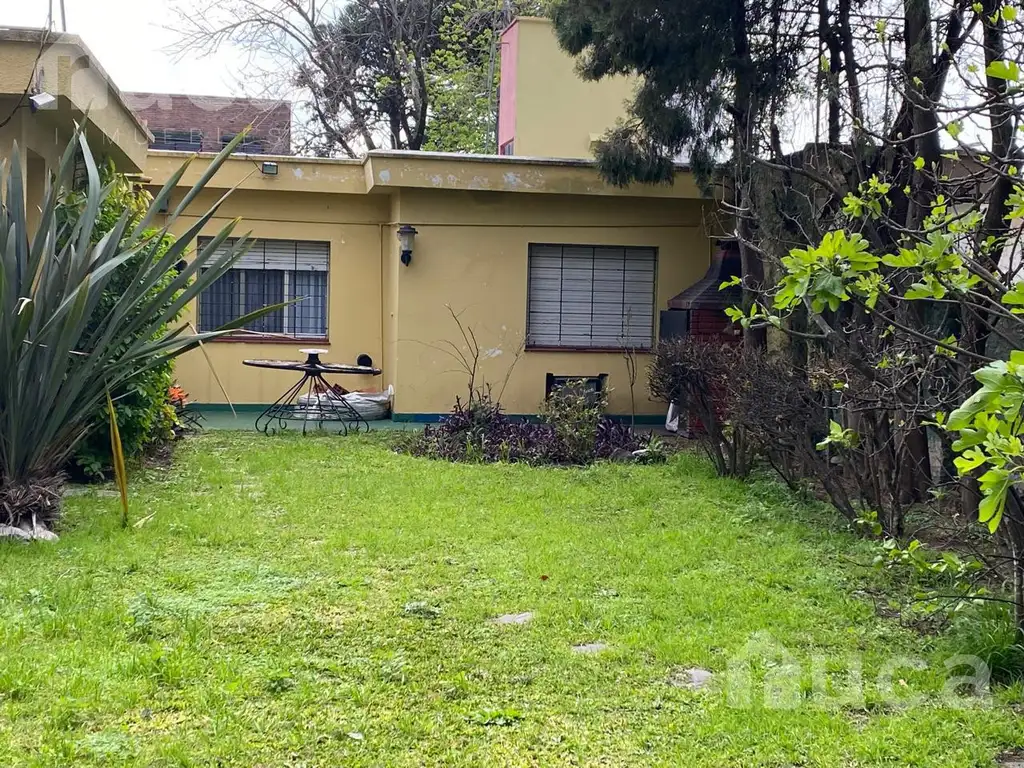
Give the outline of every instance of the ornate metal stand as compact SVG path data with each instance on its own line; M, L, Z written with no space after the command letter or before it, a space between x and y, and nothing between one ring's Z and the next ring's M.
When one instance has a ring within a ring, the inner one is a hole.
M318 430L323 430L325 423L340 423L339 434L347 434L351 431L370 430L369 423L354 407L339 396L334 395L331 385L324 379L323 374L358 375L380 375L381 370L370 367L325 363L320 360L320 354L326 354L326 350L312 349L302 349L307 356L305 362L277 360L243 360L246 366L279 370L294 370L303 372L303 377L257 417L255 424L257 430L270 435L287 429L290 422L301 421L304 435L310 423L315 423ZM298 401L304 391L306 395L304 405Z

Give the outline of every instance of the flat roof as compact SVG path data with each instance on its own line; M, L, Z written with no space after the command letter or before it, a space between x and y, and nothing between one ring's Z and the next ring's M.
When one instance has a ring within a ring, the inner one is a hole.
M705 199L685 164L676 166L680 173L673 184L650 185L636 184L621 189L606 182L600 177L596 163L591 160L429 152L406 150L374 150L359 158L333 158L259 154L233 154L210 182L213 187L343 194L385 193L397 189L448 190L691 199ZM199 160L203 163L189 169L181 183L192 183L204 165L217 155L211 152L194 153L177 150L149 150L146 173L156 185L164 182L185 160ZM278 173L266 176L259 171L264 161L278 164Z
M256 162L263 161L282 162L301 162L305 164L318 164L362 166L366 161L362 158L335 158L312 156L269 154L264 153L254 154L236 152L231 155L232 159L250 160ZM203 159L214 159L218 153L214 152L192 152L180 150L155 149L150 148L149 155L156 157L176 157L184 159L196 157Z
M577 158L558 158L509 155L433 152L414 150L371 150L358 158L263 154L234 153L231 158L259 161L312 163L316 164L365 165L367 161L376 158L382 159L452 161L491 164L524 165L589 168L597 168L596 161ZM189 158L194 156L213 159L217 153L211 152L191 152L178 150L150 149L150 154L158 156ZM677 172L690 172L690 166L686 163L674 163Z

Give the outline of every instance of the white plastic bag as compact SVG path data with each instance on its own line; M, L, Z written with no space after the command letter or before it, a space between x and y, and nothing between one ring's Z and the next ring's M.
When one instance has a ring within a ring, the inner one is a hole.
M679 429L679 425L680 411L679 406L675 403L670 403L666 417L665 428L668 431L672 433L678 433Z
M378 393L362 393L356 392L340 395L332 391L300 395L298 399L296 409L307 420L314 421L337 418L339 412L331 405L342 401L352 408L366 421L379 420L387 418L394 393L393 387L389 385L386 391Z
M343 399L367 421L382 420L388 416L390 409L390 405L393 394L393 389L390 385L386 391L379 393L366 393L354 392L344 396Z

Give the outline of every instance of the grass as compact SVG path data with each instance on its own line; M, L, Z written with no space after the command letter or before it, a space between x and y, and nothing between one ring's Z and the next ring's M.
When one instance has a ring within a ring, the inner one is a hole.
M1020 688L1003 689L984 702L942 700L945 670L931 642L875 615L874 606L854 596L864 576L848 559L869 559L863 545L773 487L716 480L701 460L684 455L661 467L600 466L572 470L452 465L394 455L374 438L279 437L222 433L200 437L181 447L173 471L136 475L131 489L134 517L154 516L141 530L120 531L116 498L104 489L69 498L63 539L56 545L0 544L0 766L677 765L696 766L993 766L995 756L1024 742ZM800 666L805 672L788 709L765 707L757 694L749 707L733 697L737 654L772 643L785 646L792 658L767 656L753 662L754 680ZM834 686L853 679L849 658L863 659L864 701L812 696L812 659ZM893 688L916 704L888 702L876 678L895 657L919 657L927 669L897 668ZM697 666L716 673L710 688L696 692L667 684L678 669ZM530 624L496 626L491 617L528 611L536 615ZM592 655L573 653L572 645L601 642L608 650Z

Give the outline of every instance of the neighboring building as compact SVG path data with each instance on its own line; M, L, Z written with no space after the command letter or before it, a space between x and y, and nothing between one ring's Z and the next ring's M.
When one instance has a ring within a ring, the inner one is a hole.
M218 377L235 405L271 403L293 382L294 374L243 367L245 358L297 359L299 346L327 348L326 361L351 362L365 355L384 371L381 379L343 380L348 389L395 387L394 411L397 419L432 419L447 411L466 388L466 376L453 372L446 345L464 345L448 307L473 331L483 350L479 380L506 385L502 404L509 413L536 413L551 381L563 376L600 378L611 389L610 411L628 414L631 401L625 349L637 351L642 372L659 332L659 315L681 291L699 281L711 263L717 203L703 196L683 167L673 186L615 188L603 182L589 157L590 140L611 124L630 88L599 90L572 78L572 61L557 53L550 29L537 20L517 22L517 59L506 56L503 67L514 66L515 76L501 108L507 126L513 126L516 153L547 156L482 156L377 150L361 160L289 157L281 154L230 158L172 228L181 234L229 189L235 189L200 235L200 242L239 216L238 236L251 231L256 244L232 270L199 299L189 319L204 331L261 306L298 298L302 301L178 360L176 377L197 403L224 403ZM163 184L199 146L203 151L188 168L175 199L205 171L212 156L206 152L209 130L193 120L151 126L172 149L144 149L151 137L90 59L84 75L54 84L62 108L47 116L20 114L16 131L0 135L2 152L14 137L45 145L48 163L92 92L107 89L110 113L90 112L90 137L126 171L142 170L155 187ZM33 70L32 46L0 37L0 97L16 100ZM655 420L666 406L648 399L642 373L636 396L638 412ZM409 264L403 261L397 234L404 225L417 229ZM220 138L241 126L217 122L212 134ZM534 36L539 48L534 66L525 47ZM541 94L547 92L551 116L545 128ZM68 50L89 58L75 37ZM166 130L199 131L203 136L169 135Z
M565 54L558 45L551 23L544 18L518 18L501 36L501 61L499 95L498 139L499 155L588 159L593 157L592 147L626 112L624 105L634 94L636 80L625 76L610 77L597 82L583 82L577 73L574 59Z
M147 125L153 136L152 149L198 152L218 152L248 126L252 126L251 132L237 149L240 153L291 155L291 125L292 115L290 103L277 100L134 92L124 93L128 105Z

